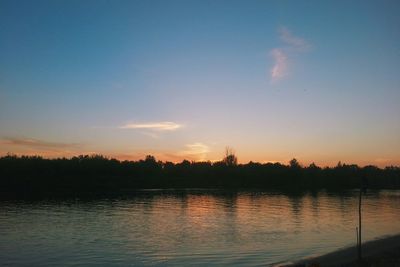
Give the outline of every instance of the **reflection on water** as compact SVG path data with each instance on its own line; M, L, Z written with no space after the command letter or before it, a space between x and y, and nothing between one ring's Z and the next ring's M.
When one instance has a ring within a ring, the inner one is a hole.
M134 197L119 199L25 202L0 202L0 263L20 266L45 265L112 265L117 266L136 265L201 265L205 266L234 265L269 265L331 251L344 246L355 245L355 227L357 223L357 192L350 192L344 195L335 195L324 193L291 196L279 194L256 192L239 192L201 191L141 191ZM368 240L385 235L400 233L400 191L383 191L368 194L363 204L364 238Z

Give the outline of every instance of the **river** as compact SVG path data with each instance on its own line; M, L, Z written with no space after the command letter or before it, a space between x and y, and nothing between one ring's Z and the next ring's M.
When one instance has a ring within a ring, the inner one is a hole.
M354 191L338 194L323 192L291 195L271 192L235 192L216 190L143 190L126 197L110 198L54 200L9 200L0 202L0 265L23 266L203 266L268 266L330 252L339 248L356 245L356 228L358 221L358 192ZM363 200L363 239L368 240L400 233L400 191L367 192Z

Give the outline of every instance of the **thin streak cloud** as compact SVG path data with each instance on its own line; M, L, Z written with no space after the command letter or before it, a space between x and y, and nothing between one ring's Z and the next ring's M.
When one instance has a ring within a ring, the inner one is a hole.
M74 143L69 143L49 142L35 139L27 138L16 138L6 137L1 140L1 144L8 145L21 146L35 148L57 149L59 149L76 148L80 146L81 145Z
M183 127L183 125L172 122L155 122L153 123L131 123L123 125L118 128L123 129L146 129L150 130L169 131L174 131L178 129Z

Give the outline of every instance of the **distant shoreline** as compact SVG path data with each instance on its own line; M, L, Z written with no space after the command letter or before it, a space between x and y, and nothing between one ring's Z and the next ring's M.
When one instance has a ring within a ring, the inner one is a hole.
M370 266L372 263L375 266L400 266L400 234L396 234L396 235L384 237L369 241L362 244L362 255L365 265L361 266ZM292 267L299 266L309 266L312 264L320 264L318 266L324 267L326 266L330 267L337 266L357 266L357 250L356 246L352 246L341 249L319 256L305 259L285 265L277 265L280 266Z
M50 196L55 195L68 196L87 195L88 191L92 195L120 194L124 192L140 189L171 188L206 188L237 189L250 189L254 188L287 192L318 191L323 189L337 191L365 187L369 190L394 189L400 189L400 167L393 166L382 169L375 166L360 167L356 165L339 164L332 168L326 167L322 168L315 165L303 166L295 159L291 160L288 165L277 163L262 163L250 162L246 164L238 164L234 155L229 155L219 162L192 162L185 160L180 163L162 162L149 155L144 160L134 161L120 161L99 155L83 155L71 158L48 159L37 157L7 155L0 158L0 186L1 190L18 198L26 196Z

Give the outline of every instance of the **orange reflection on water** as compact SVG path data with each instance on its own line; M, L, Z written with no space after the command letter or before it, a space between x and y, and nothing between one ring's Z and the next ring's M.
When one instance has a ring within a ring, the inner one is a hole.
M260 261L259 263L277 262L290 255L304 256L323 253L343 247L355 244L355 228L358 223L358 191L340 195L334 195L323 192L312 194L287 195L257 192L222 192L216 191L190 192L182 193L157 194L118 203L123 209L113 216L115 223L113 228L115 232L122 231L128 243L135 250L153 254L156 261L167 262L180 258L196 256L201 263L201 257L216 258L249 257L249 262ZM400 225L396 222L400 221L400 195L371 192L363 198L363 231L364 241L388 234L400 233Z

